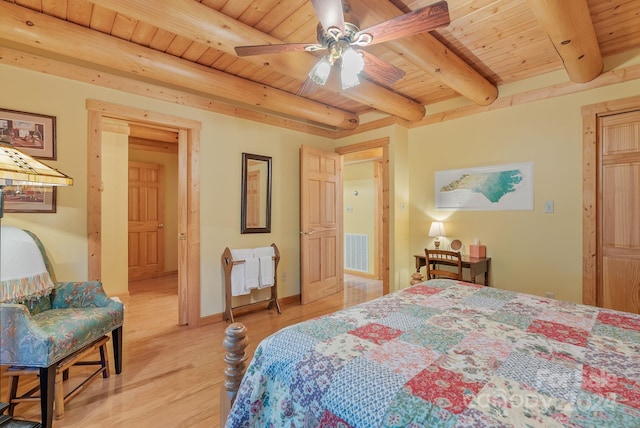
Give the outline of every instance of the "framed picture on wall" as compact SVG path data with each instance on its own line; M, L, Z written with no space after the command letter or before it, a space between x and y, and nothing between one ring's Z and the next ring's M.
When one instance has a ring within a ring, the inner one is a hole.
M0 141L11 143L15 147L27 154L36 158L54 160L56 159L56 118L52 116L4 109L0 109Z
M26 186L5 186L3 191L4 199L4 213L56 213L56 186Z
M435 171L435 208L450 210L472 210L476 211L493 210L533 210L533 161L509 164L440 171Z

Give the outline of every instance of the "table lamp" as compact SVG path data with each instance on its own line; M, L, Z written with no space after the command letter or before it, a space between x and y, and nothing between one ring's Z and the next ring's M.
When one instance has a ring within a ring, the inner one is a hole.
M440 238L446 236L445 230L444 226L442 222L436 221L437 222L432 222L430 227L428 236L431 237L435 237L434 244L436 249L439 249L440 243Z
M5 186L17 185L42 186L69 186L73 185L73 179L37 160L15 148L12 144L0 140L0 218L3 218L3 190Z

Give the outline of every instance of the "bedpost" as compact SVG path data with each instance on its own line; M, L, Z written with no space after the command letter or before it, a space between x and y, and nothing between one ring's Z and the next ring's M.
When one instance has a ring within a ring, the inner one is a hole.
M246 335L246 327L241 323L231 323L225 330L225 337L223 341L223 346L226 352L224 359L226 366L224 373L224 382L221 388L220 399L220 426L224 427L232 405L236 397L246 366L245 362L247 358L245 352L248 343L248 339Z

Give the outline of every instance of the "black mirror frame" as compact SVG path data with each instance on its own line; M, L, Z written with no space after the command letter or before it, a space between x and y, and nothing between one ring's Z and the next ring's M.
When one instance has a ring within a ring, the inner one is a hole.
M256 233L271 233L271 211L272 189L272 157L246 153L242 153L242 176L241 199L241 234ZM266 200L266 208L265 227L246 227L247 209L247 190L248 164L249 160L263 161L267 162L267 180L266 187L267 191Z

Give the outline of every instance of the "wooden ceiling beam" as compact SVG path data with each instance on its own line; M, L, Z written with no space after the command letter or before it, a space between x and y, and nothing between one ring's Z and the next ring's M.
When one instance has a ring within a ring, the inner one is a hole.
M128 17L150 24L167 31L206 45L230 55L236 56L234 47L243 45L282 44L282 41L193 0L156 0L151 8L147 0L90 0L96 4L114 10ZM421 120L426 113L423 105L369 81L362 80L360 86L345 91L338 86L327 86L328 90L391 115L411 121ZM319 58L304 52L295 52L286 54L264 55L242 57L243 60L265 67L303 82Z
M400 41L387 42L387 47L402 55L409 61L440 80L444 84L475 103L484 106L488 105L495 101L498 96L498 88L487 80L468 64L430 34L420 34Z
M603 61L588 5L586 0L527 0L540 25L547 34L561 58L570 80L577 83L585 83L594 79L603 72Z
M205 93L215 99L223 99L242 103L291 117L302 118L311 122L326 125L340 129L355 129L359 121L357 115L304 98L184 60L57 19L30 10L7 2L0 2L0 38L34 48L58 56L70 57L87 63L121 71L130 76L157 81L176 86L201 94Z
M468 64L429 33L423 33L410 37L384 43L384 46L403 56L415 65L438 79L447 86L479 105L490 105L498 96L498 88L490 82ZM356 16L366 17L361 24L362 29L383 21L405 13L388 0L351 1L352 13Z

